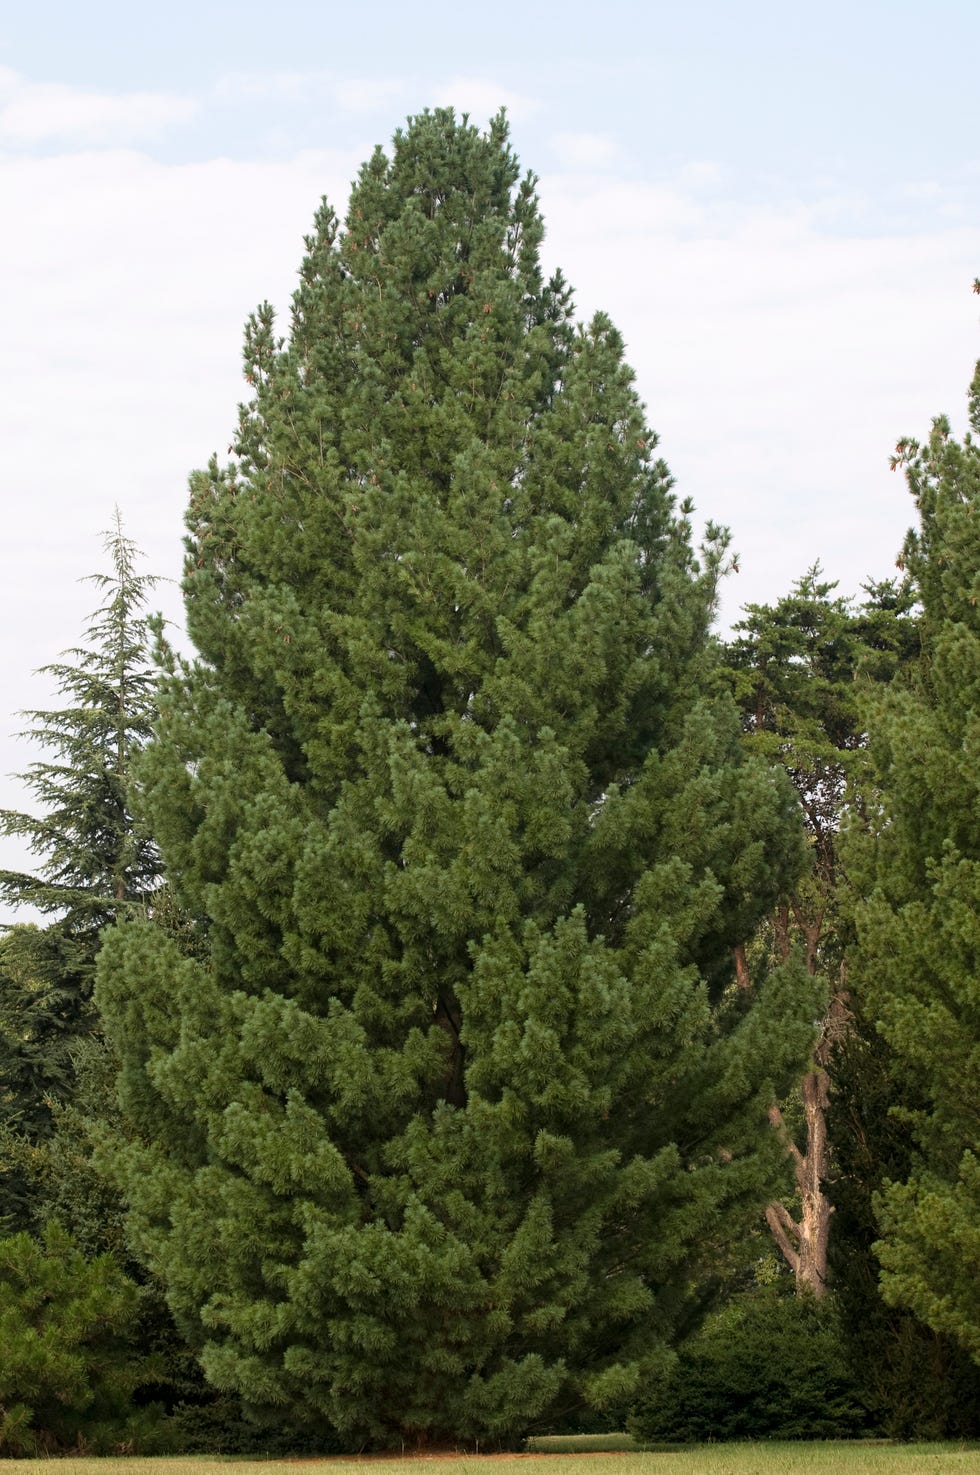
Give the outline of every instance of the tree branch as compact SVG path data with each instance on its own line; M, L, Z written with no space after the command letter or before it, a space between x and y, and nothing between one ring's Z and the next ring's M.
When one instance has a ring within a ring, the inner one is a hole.
M768 1205L765 1212L766 1219L775 1240L794 1274L799 1276L800 1258L798 1252L793 1248L786 1231L790 1231L799 1239L799 1228L792 1219L784 1205L777 1201Z
M788 1153L792 1156L798 1172L802 1172L805 1166L805 1160L803 1155L787 1129L780 1108L776 1105L769 1107L768 1116L771 1124L777 1132Z

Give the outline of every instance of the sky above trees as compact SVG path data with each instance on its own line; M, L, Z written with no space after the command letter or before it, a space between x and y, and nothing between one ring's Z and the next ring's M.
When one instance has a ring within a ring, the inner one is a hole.
M152 573L178 575L187 474L229 445L239 397L242 322L261 298L286 308L304 233L324 192L343 214L354 168L412 112L448 103L482 121L505 103L521 162L539 174L547 265L560 265L575 288L580 316L603 307L619 327L665 458L700 515L730 524L741 566L723 591L722 622L731 623L743 602L777 599L817 557L848 594L868 575L887 577L914 509L887 459L899 435L925 435L932 415L946 411L962 430L978 315L968 287L980 268L973 64L980 39L980 13L971 4L837 3L794 14L774 3L539 5L374 4L368 26L353 6L175 3L147 11L97 0L87 7L40 2L8 10L0 24L0 310L6 350L0 358L5 528L1 548L0 773L24 769L34 754L13 740L17 708L44 706L47 693L31 673L78 639L92 592L75 581L100 566L101 538L116 502ZM0 804L24 807L24 792L4 778ZM177 591L160 589L160 604L177 619Z

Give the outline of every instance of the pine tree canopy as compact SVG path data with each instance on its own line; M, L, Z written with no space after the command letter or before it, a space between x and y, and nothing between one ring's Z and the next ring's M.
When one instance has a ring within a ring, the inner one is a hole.
M797 793L808 843L809 864L803 877L789 875L777 916L760 939L784 954L800 936L810 969L834 974L842 986L840 970L847 945L853 939L853 889L841 865L839 846L842 830L864 812L873 780L867 728L868 696L902 675L918 653L918 622L910 613L915 598L908 578L866 584L861 604L835 594L836 584L822 579L820 565L814 565L775 605L748 605L724 652L727 677L740 710L748 749L784 765Z
M158 733L140 763L148 816L180 905L208 930L209 957L189 957L160 929L138 921L113 930L100 956L98 998L122 1061L119 1092L136 1140L113 1164L130 1202L131 1232L216 1386L360 1442L506 1439L579 1404L618 1406L660 1362L694 1292L723 1267L781 1169L765 1108L807 1057L815 1004L798 972L777 969L759 992L734 988L732 957L800 859L800 829L786 776L742 751L737 710L711 680L709 626L720 541L699 561L623 359L623 341L605 315L578 326L563 278L543 279L534 178L521 178L502 116L484 134L442 110L417 116L360 170L343 227L325 202L308 237L287 342L264 305L246 327L245 372L253 396L241 411L233 462L192 476L184 596L197 658L163 678Z
M901 442L894 462L904 466L919 515L919 527L908 535L902 560L913 579L921 607L922 654L910 684L894 689L875 716L875 754L881 775L882 805L877 837L877 883L869 904L860 912L859 986L889 1046L901 1077L897 1108L910 1131L917 1154L906 1179L886 1185L878 1201L883 1292L892 1305L907 1306L935 1330L953 1335L980 1363L980 1120L977 1103L980 978L976 962L980 943L980 773L977 758L980 735L980 372L979 366L970 391L971 432L958 444L945 418L935 420L928 443Z

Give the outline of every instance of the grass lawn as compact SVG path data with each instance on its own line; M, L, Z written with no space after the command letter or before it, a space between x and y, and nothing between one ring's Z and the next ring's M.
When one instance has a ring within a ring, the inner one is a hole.
M535 1453L488 1456L442 1454L425 1457L336 1457L320 1460L247 1459L200 1456L189 1457L29 1460L11 1462L9 1475L212 1475L316 1475L430 1475L561 1475L980 1475L980 1445L853 1443L768 1443L722 1444L639 1452Z

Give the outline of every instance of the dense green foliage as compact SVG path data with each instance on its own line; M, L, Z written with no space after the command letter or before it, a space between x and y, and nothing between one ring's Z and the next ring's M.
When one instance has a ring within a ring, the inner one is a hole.
M139 1297L135 1285L120 1271L111 1254L87 1260L63 1229L51 1224L41 1244L24 1232L0 1241L0 1456L66 1448L81 1444L104 1450L124 1447L152 1417L132 1414L134 1391L153 1378L156 1370L135 1345Z
M907 1306L936 1331L948 1333L980 1362L980 1121L977 1110L978 1042L980 1038L980 976L976 967L980 935L980 769L977 762L980 710L980 446L969 433L961 445L951 437L947 421L938 418L927 443L901 442L896 460L904 466L920 519L905 543L904 561L922 605L922 655L913 681L874 711L874 750L881 782L881 816L876 828L875 883L870 902L859 910L859 984L866 1008L891 1048L896 1103L915 1150L905 1175L886 1184L878 1199L883 1294L891 1304ZM972 433L980 433L980 372L970 391Z
M933 1330L904 1307L887 1305L880 1295L880 1263L874 1249L882 1231L874 1202L884 1182L905 1180L916 1154L903 1113L892 1108L927 1104L865 1012L860 987L850 996L851 1027L835 1050L828 1127L833 1149L833 1173L830 1192L835 1209L830 1247L830 1272L841 1317L842 1339L873 1431L897 1438L976 1438L980 1433L980 1369L950 1336Z
M673 1369L646 1392L631 1414L630 1429L639 1440L704 1443L711 1440L849 1438L862 1431L867 1420L842 1346L836 1306L831 1300L818 1301L813 1295L785 1296L768 1289L743 1297L710 1318L701 1331L684 1346Z
M41 928L33 924L12 925L0 942L0 1122L16 1122L18 1130L32 1142L41 1139L50 1129L52 1100L63 1098L70 1088L73 1073L69 1051L89 1015L77 991L64 983L75 976L81 961L80 953L60 929Z
M836 595L836 584L822 579L819 566L813 567L775 605L748 605L725 650L725 671L740 709L748 749L784 766L796 790L807 837L808 863L801 876L788 875L778 910L766 923L755 951L783 957L796 945L803 952L809 971L824 975L831 997L843 987L842 963L853 938L853 893L844 872L838 839L846 820L862 817L874 779L866 725L868 696L903 673L918 653L918 626L912 613L913 595L907 580L866 585L861 603Z
M801 857L792 793L780 772L745 755L731 700L707 695L717 542L700 571L609 320L575 327L567 287L539 272L540 223L531 180L521 180L500 119L485 136L445 112L418 117L360 171L343 230L324 204L308 242L287 346L263 306L247 328L245 369L255 397L242 411L234 464L192 478L185 603L199 659L163 681L158 736L141 766L148 820L183 908L208 931L210 958L191 958L150 923L115 928L102 949L98 997L122 1061L120 1097L138 1136L113 1165L130 1203L130 1232L215 1384L306 1425L366 1440L505 1439L581 1403L598 1408L624 1399L661 1365L679 1319L704 1297L771 1186L779 1155L766 1128L765 1107L806 1055L814 1006L799 970L777 968L758 992L734 989L732 959Z

